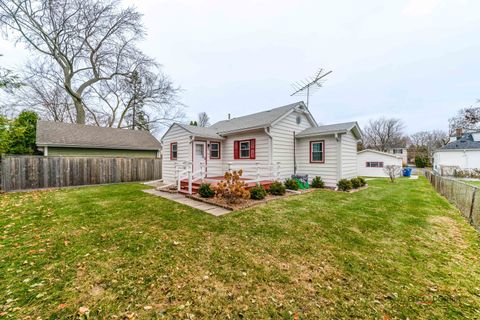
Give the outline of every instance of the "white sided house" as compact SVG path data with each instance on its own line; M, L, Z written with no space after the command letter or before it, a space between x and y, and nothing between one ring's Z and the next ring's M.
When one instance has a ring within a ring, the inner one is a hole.
M453 175L456 169L465 170L469 170L480 169L480 135L477 133L465 133L457 140L453 139L447 144L441 148L436 150L433 157L434 161L434 170L438 172L442 175Z
M189 192L192 192L192 182L220 179L226 171L242 169L244 172L243 177L252 183L285 179L295 174L308 174L310 180L316 176L321 176L327 186L334 187L339 179L357 177L357 143L361 138L361 130L356 122L319 126L303 102L288 105L253 114L218 122L208 127L199 127L176 123L171 126L161 139L163 150L163 180L169 184L177 183L180 190L181 181L189 180Z
M403 160L402 156L390 153L381 152L376 150L366 149L358 152L357 159L357 172L359 176L372 177L388 177L388 175L384 169L387 165L395 165L402 169ZM399 170L399 176L401 171Z

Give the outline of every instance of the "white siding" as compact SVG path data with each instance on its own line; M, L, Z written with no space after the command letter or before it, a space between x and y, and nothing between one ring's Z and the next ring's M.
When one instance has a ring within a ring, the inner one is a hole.
M208 144L209 146L211 142L220 142L220 159L211 159L210 156L210 148L208 148L207 155L207 176L223 176L224 172L223 164L224 154L224 141L214 140L208 140Z
M179 126L174 124L164 137L163 136L162 142L163 146L162 167L162 177L165 183L174 183L176 179L175 174L175 162L186 161L191 161L192 159L190 138L191 134ZM177 160L170 160L170 144L176 141L178 150L178 155Z
M335 187L337 182L338 158L339 151L338 153L339 144L333 136L321 136L323 137L302 138L297 140L297 174L308 174L310 180L316 176L320 176L325 182L326 186ZM325 145L325 155L324 153L325 163L310 163L310 141L317 141L319 140L323 140Z
M434 165L437 170L439 169L438 166L457 166L463 169L473 169L475 168L480 169L480 150L457 150L453 151L439 151L435 152L434 157Z
M342 157L341 162L341 166L342 178L350 179L356 177L357 177L357 140L351 132L346 133L341 136L341 147L342 151L341 153Z
M383 162L384 166L389 165L393 165L402 166L402 158L380 153L368 151L359 152L357 156L358 170L358 176L375 177L388 177L383 168L374 168L366 167L366 162Z
M269 165L269 149L270 139L263 129L261 131L232 135L228 136L223 142L222 146L223 150L222 152L223 160L223 169L226 170L230 161L232 164L232 169L244 169L244 176L254 176L257 171L253 168L257 162L262 165ZM250 139L256 139L256 159L234 159L234 140L248 140Z
M273 151L272 158L273 163L280 162L280 178L283 179L290 177L294 172L294 139L293 134L294 132L298 133L312 126L304 113L293 112L270 128L271 131ZM301 117L301 124L296 124L296 118L300 115Z

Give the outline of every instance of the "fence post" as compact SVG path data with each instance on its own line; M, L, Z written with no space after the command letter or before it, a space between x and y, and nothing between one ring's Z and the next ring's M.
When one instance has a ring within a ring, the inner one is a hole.
M477 187L474 187L474 190L472 196L472 200L470 208L469 217L469 221L473 226L473 214L474 206L476 198L476 194L478 189Z

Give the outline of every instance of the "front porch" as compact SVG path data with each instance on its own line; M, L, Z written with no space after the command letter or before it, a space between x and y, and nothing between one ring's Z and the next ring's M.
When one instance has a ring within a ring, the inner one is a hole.
M192 163L187 161L182 163L176 163L175 167L176 185L178 193L191 194L197 193L201 184L208 183L214 186L224 179L223 175L219 175L220 172L230 172L236 170L242 170L243 174L241 180L245 182L247 189L249 189L259 184L263 186L267 190L273 182L279 179L280 173L280 163L272 164L262 164L258 162L254 164L244 165L235 165L230 162L226 163L226 168L219 171L219 168L211 168L204 162L199 164L200 170L193 172L192 169ZM213 172L210 176L209 172Z

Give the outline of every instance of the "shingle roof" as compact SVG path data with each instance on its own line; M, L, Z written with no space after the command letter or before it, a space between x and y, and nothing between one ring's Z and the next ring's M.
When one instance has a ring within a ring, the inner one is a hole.
M157 150L161 149L161 144L152 134L146 131L132 130L112 128L75 124L70 124L58 122L37 121L36 143L40 146L63 146L85 148L105 148L120 149L143 150Z
M447 144L438 150L453 150L474 149L480 149L480 141L474 141L473 137L471 133L465 133L460 140L453 141Z
M297 134L295 135L298 137L305 137L315 135L322 135L338 133L342 132L346 132L350 130L356 126L358 127L358 124L355 122L347 122L345 123L341 123L328 125L324 125L316 127L311 127L304 130Z
M238 131L246 129L266 127L270 125L293 108L300 105L304 105L302 101L300 101L295 103L272 109L256 113L227 120L220 121L209 127L214 129L220 134L229 132L234 131Z
M196 136L205 138L222 139L224 139L222 137L217 134L217 130L216 130L211 127L202 127L183 124L178 123L176 124Z

